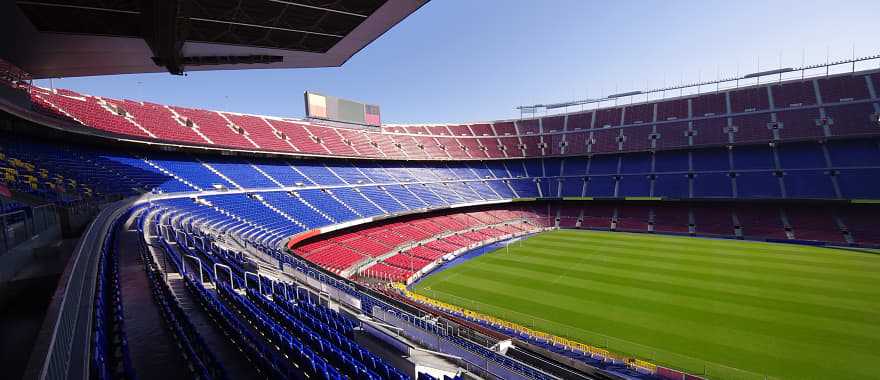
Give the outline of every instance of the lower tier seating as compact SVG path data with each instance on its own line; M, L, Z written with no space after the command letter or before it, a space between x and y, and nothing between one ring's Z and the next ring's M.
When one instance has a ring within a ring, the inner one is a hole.
M516 235L536 229L543 225L534 221L538 216L530 208L513 205L503 205L494 207L483 207L468 211L449 211L401 218L357 227L326 235L320 235L297 243L292 249L294 253L327 269L339 273L347 269L356 270L353 266L373 263L358 271L364 276L405 281L411 276L451 253L506 236Z

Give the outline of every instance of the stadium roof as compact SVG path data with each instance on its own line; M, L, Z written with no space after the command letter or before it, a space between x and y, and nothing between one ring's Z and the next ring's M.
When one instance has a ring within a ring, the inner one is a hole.
M37 78L79 76L167 71L180 75L185 71L228 69L325 67L338 66L430 0L173 0L161 1L139 0L16 0L0 2L0 35L4 36L0 49L0 57L12 62Z

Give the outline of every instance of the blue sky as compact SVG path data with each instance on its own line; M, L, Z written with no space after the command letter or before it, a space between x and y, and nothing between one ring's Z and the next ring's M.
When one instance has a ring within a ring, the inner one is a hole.
M807 63L824 62L828 51L832 59L860 55L880 54L877 25L880 1L742 0L738 1L692 0L597 1L581 0L433 0L359 53L340 68L193 72L185 77L156 74L54 79L52 85L104 96L146 100L160 103L250 113L295 117L303 116L302 91L309 90L381 105L384 122L400 123L463 122L519 117L516 105L555 102L606 95L679 82L689 82L758 71L781 66L799 66L805 55Z

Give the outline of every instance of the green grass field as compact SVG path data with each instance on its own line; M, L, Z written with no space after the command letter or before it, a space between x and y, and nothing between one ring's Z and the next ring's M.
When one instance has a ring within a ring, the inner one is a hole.
M476 258L423 279L414 289L417 293L589 344L717 379L817 379L880 379L880 254L805 246L655 235L589 231L561 230L544 233Z

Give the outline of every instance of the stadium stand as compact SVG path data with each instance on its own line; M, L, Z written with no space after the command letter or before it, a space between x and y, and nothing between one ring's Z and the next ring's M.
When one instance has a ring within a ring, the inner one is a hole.
M385 126L379 131L359 131L306 122L254 115L245 115L90 96L67 90L48 89L27 85L19 87L32 98L31 112L51 115L80 127L122 136L175 143L328 156L452 160L488 158L534 157L627 151L645 151L660 148L697 147L733 143L760 143L870 134L877 131L871 117L876 114L867 86L869 80L876 81L876 73L854 73L813 80L795 81L732 90L683 99L652 102L620 108L598 110L594 127L585 133L592 121L592 113L570 115L567 119L558 116L488 124L458 125L445 127L401 126ZM725 99L730 100L730 110L726 110Z
M440 259L451 258L453 254L463 252L476 245L484 245L498 240L541 230L541 225L529 218L530 213L520 207L501 206L496 208L465 212L443 213L427 216L423 215L372 224L332 236L320 236L302 241L291 247L293 252L309 260L333 270L345 273L357 272L363 277L383 278L401 282L410 282L413 275L423 273L439 263ZM336 255L329 264L321 257L315 258L316 252L332 252ZM527 214L505 219L494 216L493 212L512 216L521 212ZM391 232L395 237L388 239L388 234L375 236L377 229Z
M365 285L381 288L388 282L410 283L475 248L555 227L873 247L880 246L873 202L880 198L880 128L870 118L879 111L869 89L877 87L877 73L863 72L818 79L797 80L570 114L476 124L442 125L388 125L375 129L354 129L308 121L187 108L94 96L17 81L11 86L31 102L15 115L41 116L53 130L49 138L39 135L46 127L9 114L8 133L0 142L0 186L12 193L68 207L89 199L138 199L114 215L109 208L95 219L105 226L89 233L102 234L95 255L92 331L89 359L96 378L134 378L119 277L119 236L129 215L136 221L137 247L159 313L194 378L235 378L226 347L249 369L265 377L340 379L429 379L430 375L407 372L356 338L371 318L399 329L401 334L500 378L555 378L540 367L498 352L468 334L451 334L420 309L379 296ZM575 359L604 370L649 378L658 372L636 373L634 365L582 355ZM213 325L236 335L219 346L206 342L211 335L192 310L208 316ZM3 214L31 209L19 199L0 199ZM286 275L321 289L316 292L278 280ZM344 307L329 307L324 292L349 301ZM523 336L549 352L557 347ZM221 155L205 147L235 152ZM505 335L514 332L484 325Z

